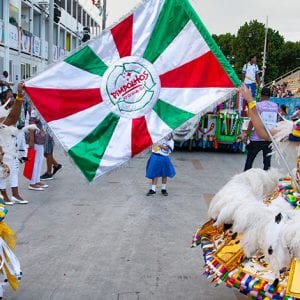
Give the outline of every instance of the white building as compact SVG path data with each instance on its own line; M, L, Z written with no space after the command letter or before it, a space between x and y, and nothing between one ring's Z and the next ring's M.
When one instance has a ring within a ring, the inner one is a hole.
M41 71L47 66L48 56L49 16L49 0L0 0L0 75L6 69L9 74L9 81L16 82L28 78ZM90 27L91 36L99 34L102 20L100 14L100 0L55 0L55 6L61 11L61 16L58 23L54 22L53 45L53 61L57 61L65 55L80 45L83 34L83 27Z

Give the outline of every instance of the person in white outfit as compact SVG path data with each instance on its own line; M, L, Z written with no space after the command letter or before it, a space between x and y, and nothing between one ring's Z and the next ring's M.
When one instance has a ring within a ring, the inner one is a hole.
M36 152L35 155L34 166L32 175L29 186L27 187L31 190L40 191L42 191L49 186L47 185L42 183L40 179L41 175L42 164L44 155L44 149L45 137L46 135L44 130L42 124L41 120L39 119L35 110L31 110L31 116L29 122L31 124L35 124L38 128L38 130L29 130L29 133L28 148L34 148Z
M17 144L17 135L18 131L15 125L20 115L21 108L23 103L22 90L23 86L21 83L18 87L18 96L14 99L12 91L9 89L6 91L4 97L5 109L7 109L7 113L6 115L5 110L1 111L5 114L0 118L0 127L1 131L0 136L0 144L3 150L3 162L10 168L10 173L8 177L0 179L0 189L2 196L4 200L7 205L12 205L15 203L23 204L27 204L29 202L21 197L19 193L18 186L19 166ZM11 200L10 200L6 191L6 186L9 181L12 192Z
M256 63L256 57L255 55L251 55L247 64L244 65L242 71L242 82L246 84L247 87L251 89L252 94L252 98L256 96L256 86L259 86L260 80L260 79L259 75L260 71Z

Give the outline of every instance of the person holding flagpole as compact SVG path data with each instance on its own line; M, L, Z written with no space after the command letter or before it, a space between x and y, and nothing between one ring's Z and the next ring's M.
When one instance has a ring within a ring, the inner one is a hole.
M6 90L5 95L5 104L1 107L0 120L1 124L0 143L3 149L4 157L4 162L9 166L10 172L9 176L6 178L0 178L0 189L3 199L7 205L12 205L15 203L24 204L29 203L20 196L18 186L19 167L18 154L18 150L16 146L17 142L17 133L18 131L15 125L17 122L21 113L22 108L24 99L23 88L23 83L18 84L18 92L16 97L14 98L12 91L10 89ZM6 188L7 181L9 181L12 192L12 196L10 201L7 193Z

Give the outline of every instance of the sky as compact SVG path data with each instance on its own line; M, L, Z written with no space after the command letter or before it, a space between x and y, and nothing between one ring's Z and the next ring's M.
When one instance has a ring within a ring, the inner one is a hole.
M230 32L236 34L239 28L247 21L256 19L264 24L268 15L269 27L277 31L284 36L286 41L300 41L300 0L283 0L281 1L275 0L204 0L190 0L194 6L203 22L211 34L220 34ZM122 16L126 14L141 2L140 0L107 0L107 24L108 26L119 20Z

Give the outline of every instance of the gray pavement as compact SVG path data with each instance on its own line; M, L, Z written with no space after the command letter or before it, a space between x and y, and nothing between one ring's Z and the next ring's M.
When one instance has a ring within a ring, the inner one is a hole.
M39 192L26 190L28 182L22 179L20 185L22 195L31 202L27 205L15 205L9 209L6 221L18 233L18 242L15 252L21 262L24 277L17 292L12 292L8 286L5 290L5 299L67 299L110 299L114 300L173 299L227 300L242 298L225 286L213 287L202 274L201 248L190 249L192 237L197 227L207 220L207 206L211 198L230 177L243 169L245 155L239 154L188 152L176 152L171 155L178 175L168 183L169 197L164 197L159 194L149 197L145 196L150 184L145 177L145 165L150 153L145 153L130 162L129 166L104 177L93 184L87 184L66 156L59 149L55 154L65 167L49 184L47 191ZM257 158L256 166L261 164L261 158Z

